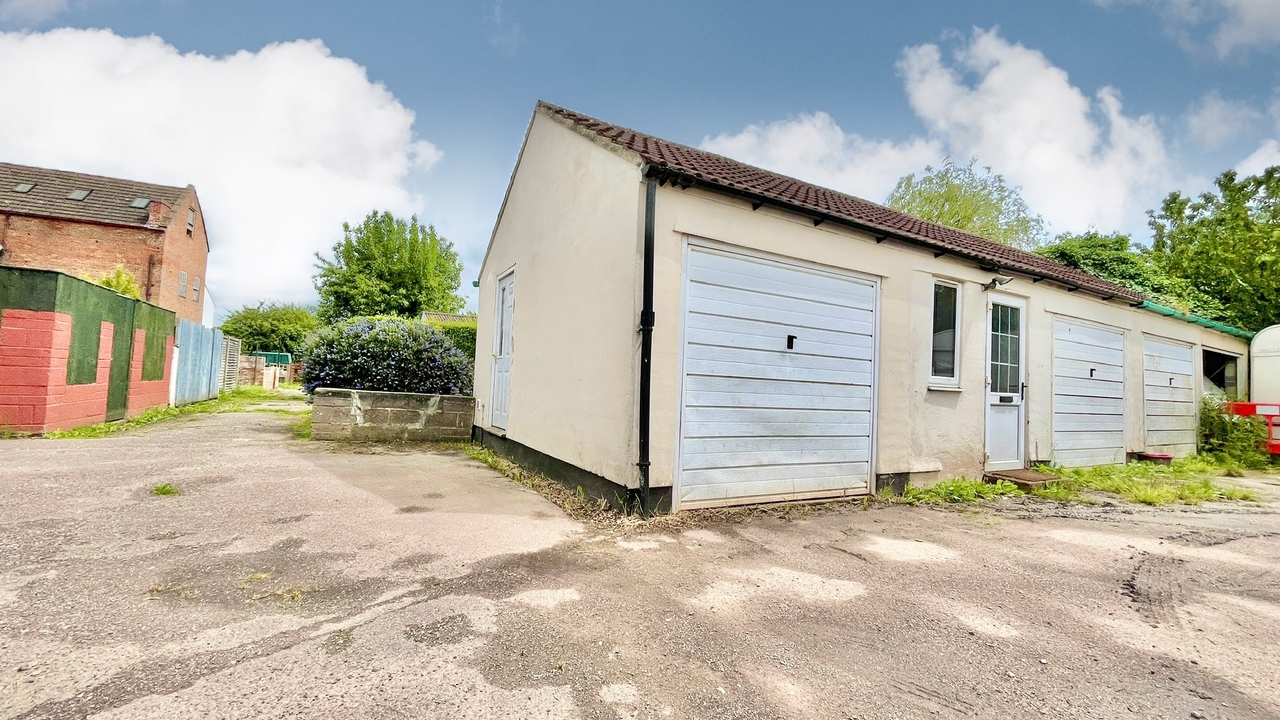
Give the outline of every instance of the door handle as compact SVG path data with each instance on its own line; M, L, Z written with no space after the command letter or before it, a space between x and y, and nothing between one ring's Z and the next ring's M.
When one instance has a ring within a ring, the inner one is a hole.
M798 338L794 335L787 335L787 349L794 349L794 343Z

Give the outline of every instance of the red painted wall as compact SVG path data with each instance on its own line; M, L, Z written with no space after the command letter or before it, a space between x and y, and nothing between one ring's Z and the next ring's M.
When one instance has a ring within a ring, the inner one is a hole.
M146 331L142 329L135 329L131 363L127 410L128 417L133 417L150 408L167 406L169 401L169 391L174 345L174 336L168 336L166 344L166 353L163 378L146 382L142 378L146 339Z
M61 313L5 309L0 311L0 427L20 431L41 432L71 428L105 421L112 341L114 330L112 323L102 322L96 381L90 384L66 385L71 336L72 317Z

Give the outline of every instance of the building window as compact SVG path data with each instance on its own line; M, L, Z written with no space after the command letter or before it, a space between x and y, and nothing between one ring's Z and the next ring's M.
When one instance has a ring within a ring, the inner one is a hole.
M187 297L187 289L188 277L186 271L180 271L179 280L179 288L178 293L179 297Z
M192 279L192 299L197 301L199 300L200 284L200 278L196 277Z
M959 287L955 282L935 281L933 292L932 350L931 357L931 384L951 386L959 386L958 364Z
M1240 389L1237 375L1238 369L1238 357L1204 349L1202 355L1202 363L1206 394L1212 394L1225 397L1231 400L1240 399Z
M188 236L192 236L194 231L196 213L194 208L189 208L187 222L187 232Z
M66 199L70 200L81 201L85 200L91 194L91 190L81 189L74 189L66 195Z

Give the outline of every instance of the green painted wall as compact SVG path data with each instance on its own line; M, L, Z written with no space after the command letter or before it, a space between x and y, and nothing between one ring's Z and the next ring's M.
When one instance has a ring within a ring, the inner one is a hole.
M112 322L114 329L108 396L108 420L123 419L127 408L134 330L140 328L148 331L143 360L143 380L157 380L164 376L167 339L175 333L176 319L174 313L144 302L130 299L95 284L59 272L22 268L0 267L0 310L9 308L63 313L72 316L72 333L67 375L67 384L87 384L95 382L103 321Z

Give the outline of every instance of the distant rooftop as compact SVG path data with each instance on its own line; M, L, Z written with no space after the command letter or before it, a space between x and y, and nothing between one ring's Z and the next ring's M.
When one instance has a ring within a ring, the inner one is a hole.
M0 163L0 213L6 213L137 227L153 227L149 222L151 201L157 200L174 208L188 188L168 186L86 174L5 163Z

